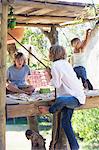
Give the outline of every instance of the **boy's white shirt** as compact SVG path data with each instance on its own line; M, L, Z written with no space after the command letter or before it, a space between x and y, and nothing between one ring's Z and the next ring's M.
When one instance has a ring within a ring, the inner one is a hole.
M73 69L70 63L69 64L67 60L58 60L56 61L52 64L51 72L52 76L51 82L52 84L56 89L57 91L57 96L63 96L70 95L76 97L81 104L84 104L85 102L86 97L84 93L83 87L80 80L77 78L76 74Z

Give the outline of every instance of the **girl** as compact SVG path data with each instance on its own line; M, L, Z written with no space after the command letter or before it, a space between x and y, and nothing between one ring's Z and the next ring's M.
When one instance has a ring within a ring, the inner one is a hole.
M86 88L90 90L93 90L93 87L89 80L88 81L85 67L85 48L87 44L88 40L89 41L91 35L91 31L89 28L86 33L86 36L84 41L80 41L80 40L79 38L75 38L71 40L71 44L74 49L73 55L72 59L73 57L72 64L73 62L74 71L76 72L78 79L81 78L84 88Z
M19 52L15 55L14 64L15 65L10 66L7 71L7 84L6 89L7 87L7 92L16 93L20 93L33 94L31 93L35 90L34 89L30 84L29 86L26 82L26 79L27 75L30 75L30 71L29 67L25 64L25 58L23 54L24 53Z
M71 150L78 150L79 148L79 146L74 134L71 123L71 119L73 114L74 108L78 107L83 104L85 103L85 99L86 99L81 83L76 76L76 75L70 63L65 59L66 55L65 49L61 46L57 45L54 45L50 48L49 53L49 57L50 59L53 63L51 69L47 68L48 76L52 83L56 89L57 93L57 98L55 103L49 108L49 112L51 113L55 113L56 111L61 110L62 114L62 127L68 139L70 146ZM41 109L42 111L42 108Z

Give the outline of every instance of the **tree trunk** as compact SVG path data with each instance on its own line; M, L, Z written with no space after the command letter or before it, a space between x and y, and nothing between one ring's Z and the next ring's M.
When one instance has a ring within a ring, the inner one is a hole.
M48 38L51 44L51 45L58 44L58 31L57 31L55 26L52 26L50 32L42 30L42 31Z

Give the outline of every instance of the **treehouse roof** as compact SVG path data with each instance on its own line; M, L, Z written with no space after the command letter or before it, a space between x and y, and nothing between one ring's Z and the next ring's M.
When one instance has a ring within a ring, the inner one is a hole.
M74 20L75 18L79 18L79 19L83 17L86 20L92 19L94 17L89 15L87 11L86 7L89 6L94 8L92 2L91 4L87 4L78 2L69 2L69 0L65 1L61 0L9 0L9 8L12 7L13 7L13 15L16 19L17 25L25 26L29 26L48 27L54 25L61 25L65 23L67 23L67 24ZM99 9L97 7L96 12L99 13Z

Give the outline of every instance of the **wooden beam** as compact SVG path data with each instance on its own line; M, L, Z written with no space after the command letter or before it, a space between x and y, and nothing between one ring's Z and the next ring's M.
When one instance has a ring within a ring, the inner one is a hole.
M63 26L70 25L74 25L74 22L76 23L75 24L79 24L90 21L97 19L98 21L99 17L99 16L91 18L84 18L82 22L80 19L79 19L75 21L75 18L76 17L63 16L59 17L61 16L48 16L44 15L40 16L32 15L28 16L22 15L15 15L15 17L17 20L17 22L22 23L28 23L26 24L31 23L38 24L36 23L41 24L43 23L48 24L52 24L50 23L55 24L61 24ZM67 25L66 23L67 21Z
M15 0L13 4L14 5L18 6L16 5L28 6L26 5L31 6L32 6L36 8L44 8L42 7L49 8L53 8L51 9L55 8L58 9L59 8L63 8L64 10L67 6L71 6L69 7L73 6L74 8L74 9L79 7L83 8L87 5L83 3L76 3L72 2L74 3L68 2L63 2L65 3L59 2L56 3L52 2L47 2L43 1L45 2L40 1L36 2L37 1L33 1L29 0L31 1L27 0Z
M19 6L17 9L16 7L14 11L16 15L17 14L21 14L19 13L23 14L21 13L27 12L32 9L32 5L30 8L30 6L24 7Z
M99 14L97 17L87 18L83 19L83 21L79 19L77 20L72 21L68 23L68 22L61 23L58 27L62 27L71 26L72 24L72 26L85 23L86 22L94 21L95 20L99 20Z
M44 15L52 12L56 10L56 9L43 8L42 9L38 9L38 10L32 12L31 10L31 13L27 13L30 15Z
M58 14L61 16L65 16L68 12L69 10L69 12L74 14L77 13L78 15L78 12L81 13L83 8L84 7L77 6L73 5L75 6L70 5L66 4L68 5L62 5L61 3L57 5L59 6L57 8L56 6L57 4L51 3L53 4L49 3L43 3L43 6L41 1L40 3L39 1L38 4L36 4L37 2L33 2L29 1L30 4L31 2L31 5L27 3L26 1L27 5L24 4L24 6L22 5L16 5L17 3L16 1L15 6L13 4L13 7L15 7L14 12L14 14L29 14L38 15L42 15L47 13L45 12L47 11L48 13L47 14L49 14L53 16L57 15ZM52 14L49 13L51 12L47 10L50 10L53 11L50 13ZM59 12L61 11L64 13ZM51 4L51 8L50 6Z
M47 24L35 23L21 23L17 22L17 26L22 26L26 27L24 26L29 27L39 27L37 28L44 27L50 27L54 25L52 24ZM56 24L55 24L55 26L60 26Z
M76 109L84 109L95 108L99 108L99 96L93 96L91 97L87 97L86 102L87 103L83 105L79 108Z
M0 150L5 150L5 107L6 91L5 87L6 83L6 59L7 43L7 22L8 8L8 4L7 0L2 0L2 9L1 24L1 32L0 36L1 36L0 40L1 44L0 53Z
M64 3L60 2L56 3L50 2L52 3L46 2L37 1L39 2L36 1L35 3L35 1L17 0L14 1L12 0L13 2L14 3L10 6L13 6L15 8L14 11L15 14L21 13L22 15L22 13L27 14L28 14L28 9L32 10L33 9L44 9L43 12L44 14L44 10L50 9L53 10L58 10L58 12L61 10L70 10L71 12L72 6L74 10L82 9L86 6L85 4L77 3L72 3L66 2ZM26 10L26 13L25 12L24 10ZM31 13L33 12L31 11L30 11Z
M37 15L39 16L33 15L27 15L29 16L21 15L14 15L14 16L17 20L21 20L22 23L22 20L28 21L25 19L33 20L31 21L36 21L37 22L39 20L43 19L44 20L48 20L52 22L56 21L59 22L72 21L76 18L75 17L61 16L62 17L58 16L54 16L42 15Z
M38 27L38 28L42 27L40 28L45 27L45 28L48 27L49 28L54 25L56 27L63 28L67 26L72 26L85 23L86 22L92 21L96 19L97 21L99 19L99 15L97 18L85 19L84 18L83 22L79 20L77 22L75 21L71 21L70 23L66 22L58 24L54 23L56 24L52 23L54 24L50 24L46 23L48 24L36 23L25 23L17 22L17 26L21 26L32 27Z
M7 117L9 118L20 117L24 116L22 117L35 116L39 114L38 108L37 110L37 106L36 108L34 104L25 104L27 105L23 104L25 105L8 105L7 108Z
M31 116L40 115L40 113L38 109L39 106L44 106L48 107L52 105L54 102L54 100L48 101L43 100L35 102L34 102L31 104L27 104L11 105L7 105L7 117L10 118L18 117ZM77 110L82 109L98 108L99 108L99 96L93 96L95 97L91 96L93 97L88 97L86 101L86 104L81 106L82 107L77 108Z
M7 105L7 117L10 118L18 117L27 116L25 117L30 116L40 115L40 113L38 109L38 106L43 105L48 107L49 106L53 103L54 100L50 101L44 101L46 100L42 101L33 102L33 105L32 103L30 104L26 104L12 105Z

